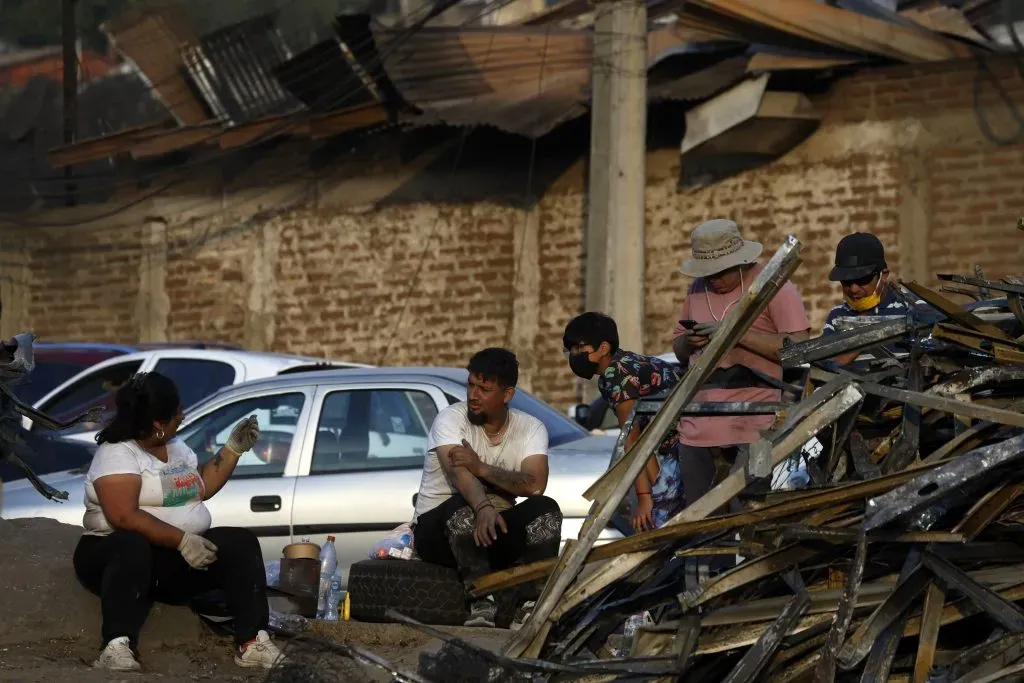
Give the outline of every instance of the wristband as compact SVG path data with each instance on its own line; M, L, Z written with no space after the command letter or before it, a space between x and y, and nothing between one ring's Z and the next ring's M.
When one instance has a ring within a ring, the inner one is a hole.
M473 509L474 514L478 514L480 510L481 510L488 506L494 508L495 506L488 500L483 502Z
M651 492L649 491L645 492L637 492L636 496L637 495L639 496L642 495L651 495Z

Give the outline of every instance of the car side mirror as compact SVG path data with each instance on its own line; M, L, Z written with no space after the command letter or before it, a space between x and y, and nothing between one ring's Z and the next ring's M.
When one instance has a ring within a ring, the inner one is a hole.
M572 407L570 412L572 419L585 428L587 426L590 414L590 406L587 404L577 404Z

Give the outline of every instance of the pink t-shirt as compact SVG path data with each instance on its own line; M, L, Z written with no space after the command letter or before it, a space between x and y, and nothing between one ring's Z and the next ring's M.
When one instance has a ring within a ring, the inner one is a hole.
M679 437L683 444L700 447L722 446L751 443L759 439L759 431L770 427L774 419L771 415L758 416L718 416L712 417L682 416L679 426ZM706 322L723 320L763 268L759 263L744 273L744 285L726 294L718 294L707 288L704 280L695 280L682 307L679 319ZM788 281L751 326L752 331L773 334L802 332L811 328L803 301L796 287ZM699 391L694 400L700 402L778 401L782 398L780 390L764 387L734 389L712 388ZM719 369L742 365L781 379L783 370L780 365L748 350L737 346L728 351L718 365ZM675 339L688 331L677 323L674 333ZM702 351L697 349L690 357L690 365L694 363Z

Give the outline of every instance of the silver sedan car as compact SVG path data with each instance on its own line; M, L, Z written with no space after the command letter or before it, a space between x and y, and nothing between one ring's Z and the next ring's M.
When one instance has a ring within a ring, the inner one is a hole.
M370 368L295 372L227 387L191 408L179 433L204 463L221 449L235 423L251 414L257 415L262 436L254 449L242 457L230 482L208 503L215 525L247 527L260 536L265 559L279 559L283 546L306 537L323 544L327 535L335 535L340 567L364 559L385 533L413 517L413 497L418 491L430 425L441 408L466 399L466 370L439 368ZM548 495L558 501L564 516L563 539L575 539L591 505L581 495L607 468L616 439L592 435L557 410L520 389L511 405L542 420L547 428L550 442ZM43 476L48 483L72 494L68 503L48 502L22 480L5 485L1 518L45 517L80 526L84 509L84 469ZM602 532L601 543L623 537L620 532L610 527Z

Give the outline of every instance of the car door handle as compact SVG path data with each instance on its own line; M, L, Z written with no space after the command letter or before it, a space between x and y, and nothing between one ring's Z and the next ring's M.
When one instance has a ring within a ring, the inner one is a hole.
M252 512L272 512L279 511L282 506L282 500L280 496L257 496L250 499L250 508Z

